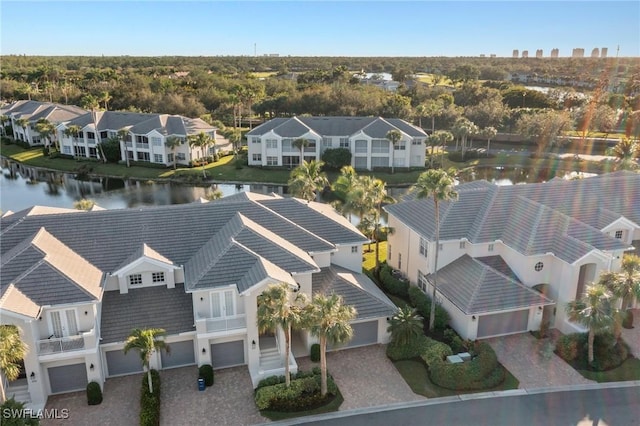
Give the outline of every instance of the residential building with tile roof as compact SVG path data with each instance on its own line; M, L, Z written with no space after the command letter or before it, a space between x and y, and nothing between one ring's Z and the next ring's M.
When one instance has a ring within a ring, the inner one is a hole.
M388 240L388 264L399 270L415 285L431 295L436 248L439 250L437 283L439 302L449 311L451 324L463 338L475 339L539 329L543 322L565 333L583 330L580 326L569 321L564 308L568 302L580 297L590 283L595 282L602 271L618 271L624 253L640 248L640 174L629 172L617 172L578 180L555 179L545 183L508 186L498 186L481 180L457 186L458 201L444 201L440 203L440 247L435 247L434 202L430 199L417 199L410 193L399 203L385 207L389 215L389 226L394 229Z
M247 193L235 195L211 202L129 209L84 211L34 207L0 217L0 323L17 325L30 349L24 360L26 375L34 374L22 385L32 407L42 407L49 395L85 389L87 382L94 380L101 384L110 377L141 372L142 366L137 352L123 353L124 342L133 328L164 328L171 352L153 355L150 366L160 369L186 365L212 364L216 369L246 364L254 385L265 376L282 374L284 367L284 337L281 329L272 337L258 334L256 313L258 297L269 284L287 282L294 292L339 294L359 312L353 323L355 337L347 346L387 343L389 337L386 318L395 312L394 304L361 272L362 247L369 240L333 209L295 199ZM306 331L298 334L308 349L315 341ZM290 368L296 372L297 362L291 357ZM9 383L9 392L16 391L16 383Z
M292 144L296 139L305 138L309 143L303 152L304 161L319 160L327 149L342 148L348 149L352 155L351 165L356 169L367 170L395 167L403 168L416 167L424 167L427 132L401 119L376 117L293 117L289 118L276 118L266 122L247 133L248 157L249 165L268 166L285 166L294 167L300 164L300 150ZM398 130L402 136L394 150L386 136L390 130Z

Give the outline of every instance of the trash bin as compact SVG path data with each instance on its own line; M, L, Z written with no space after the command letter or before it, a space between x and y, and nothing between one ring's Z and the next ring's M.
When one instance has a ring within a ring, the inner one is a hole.
M198 390L200 391L204 391L205 389L205 382L204 378L198 378Z

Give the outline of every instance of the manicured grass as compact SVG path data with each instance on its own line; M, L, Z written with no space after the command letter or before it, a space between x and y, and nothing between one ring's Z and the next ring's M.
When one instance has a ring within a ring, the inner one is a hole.
M338 411L340 406L344 401L344 399L338 388L338 394L326 405L308 411L286 412L264 410L260 411L261 415L273 421L284 420L298 417L321 414Z
M414 360L403 360L394 362L395 367L410 387L414 393L430 398L442 397L473 393L497 391L514 389L518 388L519 382L507 369L504 383L494 388L472 391L456 391L442 388L432 383L429 379L427 368L422 360L416 359Z
M621 365L616 368L606 371L577 370L582 376L590 380L593 380L600 383L602 382L631 381L640 380L640 359L632 357L628 357Z
M375 267L375 244L371 244L371 251L363 253L363 270L368 271L372 271ZM384 262L387 257L387 241L379 242L379 259L380 263ZM368 249L368 245L364 245L364 250Z

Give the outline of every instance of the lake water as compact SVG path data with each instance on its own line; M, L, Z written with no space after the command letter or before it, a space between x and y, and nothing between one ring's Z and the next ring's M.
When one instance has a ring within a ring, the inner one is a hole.
M0 210L4 212L11 210L15 212L36 205L72 208L75 201L85 198L93 200L101 207L108 209L129 208L143 206L190 203L198 200L217 187L225 196L246 191L269 194L273 192L282 195L286 194L286 186L281 186L246 184L242 185L220 184L207 187L190 186L172 183L159 183L111 178L101 178L88 181L78 180L71 174L41 171L14 163L3 162L0 170L3 175L0 179ZM484 168L461 174L459 178L460 183L481 179L501 185L507 185L546 181L556 176L566 176L565 172L544 170L540 171L518 168ZM388 193L395 198L400 198L408 188L390 188Z

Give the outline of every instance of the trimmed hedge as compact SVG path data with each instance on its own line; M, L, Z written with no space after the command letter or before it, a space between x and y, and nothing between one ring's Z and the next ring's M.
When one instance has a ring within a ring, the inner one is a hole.
M212 366L208 364L206 364L199 367L199 378L203 378L205 380L205 384L208 388L214 384L214 371Z
M420 335L408 344L404 345L393 345L391 344L387 345L386 356L394 361L409 359L418 357L426 351L429 344L430 339L423 335Z
M392 268L385 263L381 265L380 275L380 279L384 290L393 295L406 299L408 296L409 286L410 288L409 282L407 281L396 279L392 274Z
M617 367L623 363L629 356L629 346L621 339L616 340L614 336L610 333L596 334L594 340L594 362L589 366L588 359L588 333L571 333L573 334L564 335L559 338L556 343L556 354L566 361L573 364L580 369L588 369L598 371L606 371Z
M411 286L408 290L408 296L411 305L416 308L419 314L423 316L428 323L429 315L430 317L431 298L427 295L419 288L415 286ZM449 315L445 309L436 303L435 320L435 329L440 330L444 330L448 324L450 319Z
M148 379L147 374L143 374L142 381L141 395L140 424L142 426L158 426L160 422L160 377L157 370L151 370L153 393L149 393Z
M634 318L633 313L631 310L627 310L624 317L622 322L622 326L627 329L631 329L633 328L633 324Z
M103 396L102 391L100 386L97 382L93 381L89 382L86 388L88 405L99 405L103 400Z
M310 352L310 358L312 362L316 362L316 363L320 361L320 346L318 343L314 343L311 347Z
M338 388L330 374L327 381L328 393L324 397L320 395L321 379L319 369L315 369L311 372L300 372L292 378L289 388L284 382L284 376L275 376L262 380L259 384L255 394L255 401L259 410L268 410L284 412L306 411L326 404L338 394ZM278 382L274 384L268 383Z

